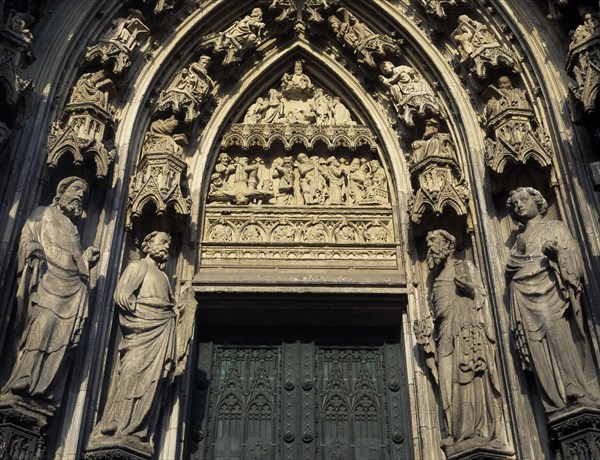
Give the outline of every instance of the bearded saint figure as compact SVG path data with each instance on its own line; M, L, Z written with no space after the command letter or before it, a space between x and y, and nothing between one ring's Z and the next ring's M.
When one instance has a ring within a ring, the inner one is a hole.
M94 267L99 257L99 251L94 245L83 251L75 222L83 212L83 203L88 191L88 185L83 179L72 176L59 182L53 204L36 208L24 225L20 239L18 257L19 284L17 293L18 315L17 323L24 323L17 359L9 379L2 391L2 400L18 395L32 404L41 406L52 411L60 405L71 352L78 346L88 313L90 269Z

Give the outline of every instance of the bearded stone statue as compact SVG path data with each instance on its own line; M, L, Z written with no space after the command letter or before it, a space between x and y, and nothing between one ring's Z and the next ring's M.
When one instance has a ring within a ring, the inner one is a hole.
M23 227L19 243L18 260L19 285L17 294L18 314L24 326L20 341L17 360L10 377L2 391L2 402L17 397L35 409L44 409L50 415L60 404L68 366L70 352L78 346L85 324L88 311L90 269L98 262L99 250L92 245L83 252L75 222L83 211L83 203L88 191L88 185L82 178L68 177L60 182L52 204L35 209Z

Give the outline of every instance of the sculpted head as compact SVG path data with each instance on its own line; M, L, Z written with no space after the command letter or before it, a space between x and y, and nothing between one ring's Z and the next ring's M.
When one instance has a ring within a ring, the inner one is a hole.
M510 192L507 201L507 207L512 217L519 222L525 222L538 215L543 216L546 214L548 206L547 202L541 193L537 190L531 187L518 187L518 188Z
M58 185L56 194L53 200L53 205L58 206L62 213L72 219L79 217L83 212L83 205L88 193L88 185L86 181L76 176L72 176L62 180Z
M439 133L440 125L439 121L437 119L431 118L426 121L425 124L424 132L423 137L424 139L428 139L432 137L434 135Z
M456 239L449 233L443 230L433 230L428 233L426 239L428 248L427 259L428 267L432 269L446 261L446 259L454 253L456 246Z
M206 55L201 55L198 61L198 62L203 68L208 69L212 63L212 58Z
M146 236L142 244L142 251L153 260L159 264L163 264L167 262L169 254L169 250L171 239L167 233L158 231L154 231Z
M508 90L509 89L513 89L512 83L509 77L505 76L503 76L498 79L498 86L500 89L504 89Z
M393 72L394 68L394 64L390 61L385 61L380 64L380 69L384 75L391 75Z

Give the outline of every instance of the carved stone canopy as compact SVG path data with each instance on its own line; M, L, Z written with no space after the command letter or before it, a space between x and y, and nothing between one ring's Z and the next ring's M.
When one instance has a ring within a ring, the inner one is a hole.
M458 24L456 29L452 32L451 37L457 45L458 50L460 54L460 64L464 63L467 67L469 73L479 79L485 79L489 69L497 68L501 65L515 72L520 72L520 67L512 51L501 44L485 24L472 19L466 15L461 15L458 19Z
M131 14L126 18L119 18L114 21L112 27L100 38L98 42L88 47L85 54L85 58L86 62L92 64L97 63L110 70L114 76L120 75L132 65L130 59L135 49L139 46L139 42L144 39L149 35L150 30L144 23L144 17L138 10L131 10Z
M583 108L585 113L591 113L597 111L597 99L600 88L600 29L597 18L588 13L585 17L584 23L578 26L572 35L572 39L567 57L566 69L568 73L574 80L569 86L573 94Z

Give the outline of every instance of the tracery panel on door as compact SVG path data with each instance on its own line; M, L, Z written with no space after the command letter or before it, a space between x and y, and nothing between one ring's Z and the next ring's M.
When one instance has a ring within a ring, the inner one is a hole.
M200 344L198 390L193 407L196 422L191 431L191 458L199 460L297 460L390 460L409 458L403 434L408 431L404 380L400 373L402 356L399 343L362 346L343 344L320 344L316 342L282 341L271 345L230 345L211 342Z

